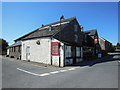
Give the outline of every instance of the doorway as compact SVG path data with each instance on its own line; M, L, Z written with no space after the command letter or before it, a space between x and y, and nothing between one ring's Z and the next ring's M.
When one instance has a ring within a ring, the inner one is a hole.
M26 51L26 60L30 60L30 48L31 47L27 46Z

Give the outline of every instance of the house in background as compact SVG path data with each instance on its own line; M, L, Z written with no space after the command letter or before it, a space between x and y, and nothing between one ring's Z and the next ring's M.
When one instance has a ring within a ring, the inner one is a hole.
M83 40L83 34L81 31L81 24L80 26L76 18L77 17L72 17L72 18L67 19L61 18L60 21L52 23L47 25L43 25L39 28L34 31L27 34L15 40L15 42L17 42L21 41L21 58L22 60L26 60L34 62L36 62L53 65L58 66L64 67L63 66L72 64L77 63L81 61L82 61L81 55L82 55L81 49ZM13 45L12 45L11 48L15 46ZM11 51L10 53L12 54Z
M99 42L101 50L103 54L107 54L107 52L109 52L113 50L112 43L105 39L101 37L99 37Z
M21 41L18 41L16 42L10 46L8 47L7 48L7 55L12 58L21 59Z
M94 49L95 51L94 44L94 40L91 36L86 33L83 32L84 36L83 43L83 57L84 59L88 59L89 57L89 59L93 57L94 57Z
M90 30L84 31L84 33L90 36L93 40L94 44L92 42L92 44L94 48L92 49L93 51L93 55L98 55L98 54L101 50L100 51L99 38L98 33L96 29L92 29L94 30Z

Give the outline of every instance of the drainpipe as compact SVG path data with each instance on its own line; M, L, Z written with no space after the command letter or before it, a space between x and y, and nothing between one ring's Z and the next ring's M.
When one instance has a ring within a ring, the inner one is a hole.
M83 47L81 47L81 60L83 60Z
M81 61L83 61L83 44L81 47ZM83 26L81 26L81 31L83 31Z
M50 37L51 41L50 39L51 48L50 46L51 50L51 66L52 64L52 38L54 37Z
M60 49L61 45L59 41L59 67L60 67L61 60L60 62L61 59L60 54L61 49L60 51L61 47Z

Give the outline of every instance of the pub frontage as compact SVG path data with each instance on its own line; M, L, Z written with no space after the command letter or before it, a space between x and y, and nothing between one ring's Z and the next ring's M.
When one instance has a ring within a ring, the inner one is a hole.
M100 51L100 49L98 39L98 35L97 30L93 30L83 31L83 26L79 24L76 18L77 17L74 17L66 19L62 16L59 21L45 25L42 24L39 28L15 40L15 42L12 46L8 47L8 54L11 56L19 58L22 60L34 62L47 64L62 67L78 63L82 61L87 57L89 58L89 57L97 55ZM17 52L17 56L15 56L16 52L15 54L12 54L14 50L11 53L11 48L15 48L19 46L20 48L20 50L16 50L20 52Z

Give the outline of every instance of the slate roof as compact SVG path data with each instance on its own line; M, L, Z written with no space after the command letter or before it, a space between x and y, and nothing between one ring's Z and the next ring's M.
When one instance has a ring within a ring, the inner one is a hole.
M43 28L39 29L38 29L34 32L27 36L22 39L23 40L35 38L43 37L47 37L51 36L59 31L60 27L60 26L56 26L52 27L52 29L53 30L49 31L49 28L45 28L41 29ZM61 26L63 29L66 24L62 25Z
M91 30L84 31L84 33L89 35L92 36L96 34L97 32L97 30L95 29Z
M16 42L10 46L9 47L21 46L21 41L17 41L19 42Z
M52 27L52 30L50 31L49 32L48 28L44 28L55 24L56 24L60 23L60 21L58 21L53 23L45 25L44 26L33 31L13 41L22 40L34 38L41 37L45 37L50 36L57 32L58 32L58 31L60 28L59 24L58 26L57 26ZM67 19L61 20L61 24L62 23L65 22L74 20L76 17L71 17L73 18L69 18ZM63 28L66 24L64 24L60 26Z
M70 18L61 20L61 22L64 22L71 21L75 19L76 19L76 17L72 17ZM58 22L51 23L43 26L44 27L52 25L59 23L60 23L60 21L56 21Z

